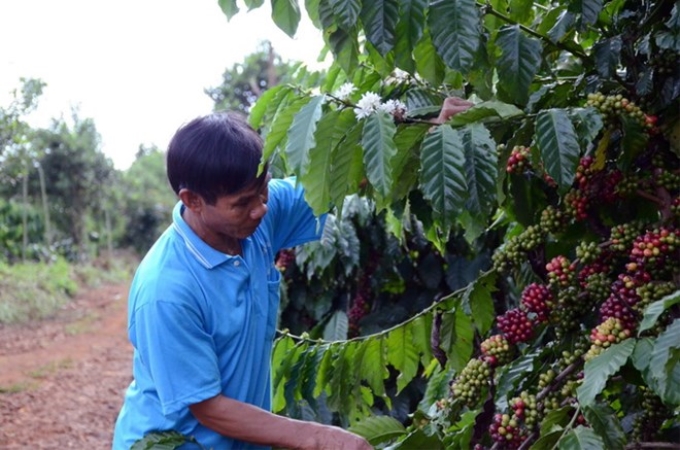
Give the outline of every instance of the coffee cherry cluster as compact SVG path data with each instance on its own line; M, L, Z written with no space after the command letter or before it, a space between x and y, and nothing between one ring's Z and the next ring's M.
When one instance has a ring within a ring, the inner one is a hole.
M502 366L512 361L515 354L515 347L509 343L507 339L503 335L498 334L492 336L485 340L479 345L484 359L492 367Z
M596 242L585 242L585 241L578 244L575 251L578 259L581 264L589 264L594 262L599 259L602 255L602 250Z
M541 230L539 226L529 226L523 232L509 240L504 247L499 248L492 256L493 264L493 269L503 272L510 270L511 268L520 266L525 260L528 252L537 248L542 245L545 238L545 232Z
M492 369L489 363L482 359L476 358L470 360L451 385L451 392L454 399L459 399L462 403L470 408L474 407L478 404L485 389L489 385L492 374Z
M644 269L658 274L662 276L674 271L677 269L678 261L678 244L680 244L680 230L662 227L652 230L648 230L645 234L638 237L634 240L630 254L630 261L636 265L633 270Z
M537 426L540 419L540 414L538 408L538 404L535 395L523 390L519 396L512 399L509 404L514 413L514 416L523 421L526 426L530 430Z
M572 284L576 278L576 265L570 261L564 256L558 255L546 264L546 267L548 279L551 286L566 287Z
M625 254L627 256L633 244L639 235L645 228L645 224L640 221L634 221L629 223L613 226L610 232L610 250Z
M531 319L528 316L526 312L518 308L508 310L505 314L503 314L497 318L497 325L509 343L513 344L527 342L534 336L534 326Z
M520 305L528 312L535 314L535 320L542 323L547 322L550 314L550 306L553 302L553 295L546 285L535 283L531 283L525 287L521 296Z
M370 304L368 303L366 293L362 291L359 291L354 298L352 302L352 305L348 312L348 337L357 337L360 333L360 328L359 323L370 311Z
M549 206L542 211L539 224L541 229L554 234L562 232L568 223L568 218L566 213L555 207Z
M506 169L506 173L521 175L531 168L531 164L530 157L531 149L528 147L518 145L513 147L507 162Z
M672 413L666 405L664 405L660 398L649 389L645 387L640 387L641 395L641 413L634 419L632 435L633 440L638 442L645 441L655 441L659 434L660 429L666 419L672 416Z
M611 316L591 331L590 339L592 344L588 352L584 355L584 359L587 361L592 359L599 354L605 349L609 347L613 344L618 343L626 339L632 335L631 330L625 327L625 326L621 320Z
M643 313L647 306L655 301L659 300L665 296L677 291L677 287L675 283L670 281L666 282L662 281L657 281L644 284L637 288L636 292L639 298L639 302L633 305L633 309L639 313Z
M489 428L489 432L492 438L501 449L513 450L518 449L527 438L528 437L528 433L524 427L522 427L518 420L508 414L495 414L492 423Z
M606 96L601 92L589 94L587 98L587 105L596 108L601 114L605 122L612 123L617 119L623 116L627 117L638 122L641 126L645 126L645 113L633 102L619 94Z
M574 218L574 220L579 221L585 220L588 216L588 210L589 204L588 199L582 191L575 189L571 189L564 197L564 209L566 214L570 217Z
M279 252L275 261L275 266L279 271L284 272L295 263L295 253L294 249L284 249Z

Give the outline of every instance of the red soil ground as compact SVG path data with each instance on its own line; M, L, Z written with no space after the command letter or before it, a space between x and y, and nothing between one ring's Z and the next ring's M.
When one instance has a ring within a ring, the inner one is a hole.
M110 449L114 422L122 402L124 392L131 379L131 348L126 335L126 316L127 284L116 284L83 290L76 298L51 319L17 326L0 326L0 450L25 449Z

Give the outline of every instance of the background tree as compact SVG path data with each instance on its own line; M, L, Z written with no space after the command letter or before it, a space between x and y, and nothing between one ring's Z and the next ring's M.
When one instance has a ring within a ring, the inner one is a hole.
M206 89L206 93L215 103L214 110L237 110L246 113L264 91L289 79L291 74L294 70L295 64L283 61L269 41L263 41L254 52L246 56L243 62L236 63L230 68L226 69L222 76L223 80L220 86Z
M123 173L120 186L122 215L126 220L120 223L118 231L120 235L119 244L125 247L132 247L140 254L145 253L157 238L171 222L172 209L177 200L167 180L165 165L165 153L155 146L146 146L140 145L136 158L128 170Z
M104 215L101 209L105 192L111 188L115 171L112 161L100 151L100 140L93 119L80 119L74 110L71 125L62 120L54 120L50 128L38 131L33 145L46 150L40 163L44 171L52 215L55 225L74 247L77 258L82 259L88 256L88 243L91 238L99 240Z

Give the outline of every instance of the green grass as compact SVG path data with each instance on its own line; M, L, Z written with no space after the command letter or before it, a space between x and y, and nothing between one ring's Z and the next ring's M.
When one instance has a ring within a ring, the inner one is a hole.
M130 281L137 260L130 256L117 256L111 258L92 261L78 265L73 265L61 259L51 263L23 263L11 265L0 263L0 324L18 323L50 317L57 310L70 301L77 293L79 289L95 287L103 283Z

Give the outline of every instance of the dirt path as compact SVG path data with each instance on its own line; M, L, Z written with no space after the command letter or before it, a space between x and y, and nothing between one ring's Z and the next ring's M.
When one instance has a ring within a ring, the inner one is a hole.
M131 347L126 338L126 306L127 284L102 286L80 293L75 300L50 320L19 326L0 326L0 450L26 449L61 449L72 448L84 450L110 449L113 425L121 403L124 391L131 379Z

